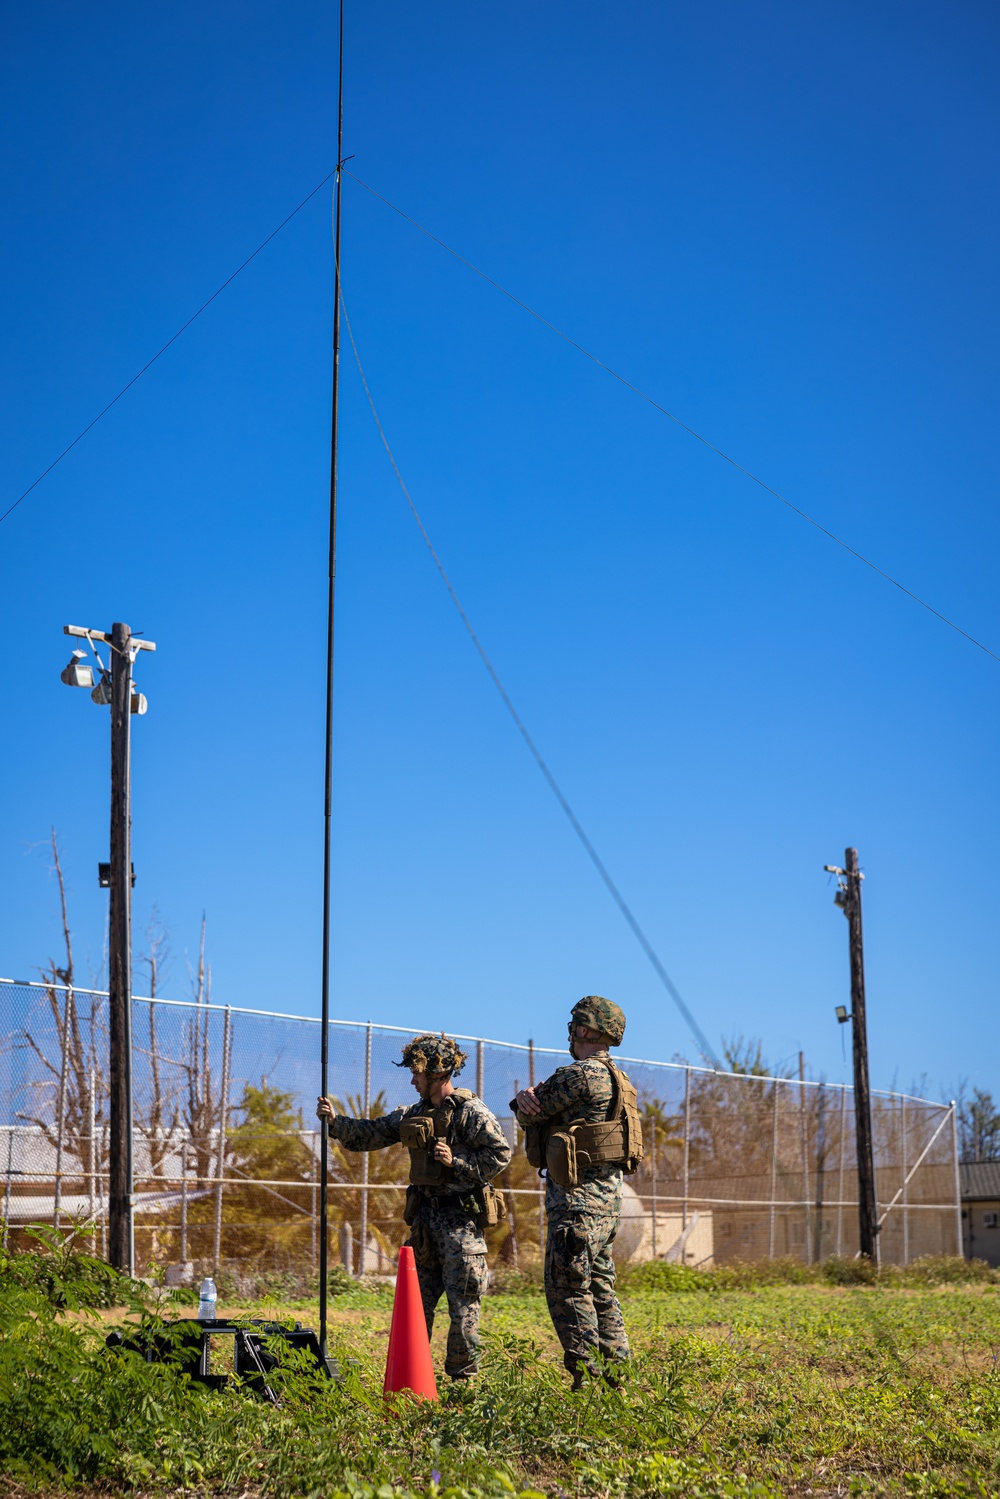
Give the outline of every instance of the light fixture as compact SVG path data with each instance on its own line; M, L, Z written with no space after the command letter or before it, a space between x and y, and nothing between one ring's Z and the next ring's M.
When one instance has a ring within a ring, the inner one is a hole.
M839 1005L835 1007L835 1012L838 1023L843 1024L848 1022L852 1017L848 1012L845 1006Z
M70 661L60 674L60 678L63 683L72 687L92 688L94 684L94 678L93 667L83 659L87 653L80 649L74 649Z
M133 682L130 701L130 710L132 714L143 715L147 712L148 705L147 700L144 694L138 691Z
M92 701L99 705L110 705L112 696L110 678L107 673L102 673L101 678L91 692Z

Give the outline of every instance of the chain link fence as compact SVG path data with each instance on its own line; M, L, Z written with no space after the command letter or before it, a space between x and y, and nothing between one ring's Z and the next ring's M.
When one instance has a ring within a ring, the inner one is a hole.
M199 1002L136 998L133 1003L136 1263L140 1273L159 1269L180 1280L229 1266L237 1275L312 1274L318 1263L318 1134L314 1113L319 1067L319 1020ZM857 1183L852 1089L841 1086L721 1072L695 1066L621 1058L638 1091L647 1154L639 1173L628 1179L616 1254L619 1261L665 1258L693 1265L789 1256L809 1262L858 1250ZM108 1180L108 1000L104 992L0 979L0 1182L4 1243L24 1245L31 1224L92 1223L97 1251L105 1253ZM924 1254L962 1253L954 1107L896 1093L874 1093L872 1103L882 1262L904 1264ZM508 1220L490 1231L491 1262L522 1270L537 1266L544 1239L543 1183L527 1163L509 1103L519 1088L541 1080L567 1060L564 1052L461 1036L470 1057L460 1081L480 1095L499 1118L516 1152L503 1177ZM330 1142L330 1257L352 1275L389 1273L407 1230L401 1221L408 1161L401 1147L358 1156ZM343 1113L377 1115L413 1098L408 1071L394 1066L411 1029L338 1021L330 1027L330 1089Z

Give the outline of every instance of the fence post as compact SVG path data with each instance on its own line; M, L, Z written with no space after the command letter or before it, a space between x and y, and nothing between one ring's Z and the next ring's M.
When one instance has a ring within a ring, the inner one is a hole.
M96 1136L96 1113L95 1100L96 1082L94 1070L92 1068L88 1075L88 1109L87 1126L89 1146L88 1151L88 1217L94 1220L96 1209L98 1156Z
M108 1260L108 1206L105 1200L103 1174L100 1170L101 1158L101 1152L105 1135L102 1127L102 1131L96 1157L96 1176L98 1207L101 1227L101 1258ZM96 1136L96 1072L91 1071L91 1096L95 1119L94 1127Z
M657 1230L657 1211L658 1207L657 1196L658 1181L657 1176L657 1118L654 1113L651 1117L652 1138L651 1146L652 1221L651 1226L651 1249L653 1261L658 1258Z
M62 1184L62 1165L64 1149L65 1108L68 1062L70 1009L72 1002L72 991L68 986L66 990L62 1029L61 1062L59 1088L57 1102L57 1128L55 1173L53 1207L53 1226L58 1230L60 1223Z
M775 1079L772 1085L772 1125L769 1224L769 1242L768 1259L774 1259L776 1228L776 1197L778 1158L778 1083Z
M540 1254L544 1260L545 1246L545 1224L544 1189L541 1178L539 1178L538 1195L538 1221ZM529 1089L535 1087L535 1055L533 1039L528 1040Z
M903 1263L904 1267L909 1264L908 1175L908 1152L906 1099L904 1095L901 1099L901 1150L902 1172L902 1216L903 1238Z
M311 1225L311 1243L312 1257L314 1270L318 1268L318 1186L319 1164L317 1153L313 1148L313 1184L311 1192L311 1208L312 1212ZM312 1131L314 1142L316 1132Z
M369 1152L364 1152L362 1162L362 1174L360 1240L358 1251L358 1274L359 1278L365 1274L367 1257L369 1190ZM372 1023L368 1022L366 1033L365 1062L363 1105L365 1118L369 1117L370 1110L372 1037Z
M181 1187L180 1247L179 1258L182 1265L187 1263L188 1219L188 1169L187 1140L181 1143L181 1170L182 1174Z
M805 1260L808 1265L812 1263L810 1193L808 1149L808 1127L805 1100L804 1056L800 1050L799 1057L800 1103L803 1173L803 1196L805 1235Z
M839 1168L838 1181L838 1191L836 1229L836 1253L839 1258L842 1253L842 1227L845 1151L846 1109L847 1087L842 1085L841 1092Z
M510 1259L511 1267L515 1272L519 1270L519 1250L516 1217L513 1204L515 1200L511 1194L505 1193L506 1213L511 1246Z
M689 1065L685 1070L684 1121L682 1165L682 1234L687 1226L689 1183L690 1141L690 1080L691 1070ZM684 1252L682 1248L681 1258L683 1263Z
M2 1238L2 1248L6 1252L8 1246L11 1187L14 1128L12 1123L8 1128L7 1157L4 1202Z
M231 1009L228 1005L225 1009L219 1117L219 1134L217 1160L217 1174L213 1255L213 1266L216 1272L220 1268L223 1200L223 1180L225 1164L226 1136L228 1117L228 1101L229 1073L232 1027Z
M950 1105L952 1120L952 1138L956 1223L956 1239L957 1247L956 1252L959 1257L964 1257L961 1198L961 1190L956 1103L953 1099Z
M481 1038L477 1041L476 1056L476 1093L480 1099L484 1099L485 1077L485 1044Z

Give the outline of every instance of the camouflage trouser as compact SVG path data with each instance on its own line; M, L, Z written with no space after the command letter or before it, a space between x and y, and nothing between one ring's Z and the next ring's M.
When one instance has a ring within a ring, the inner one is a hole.
M629 1343L615 1289L615 1269L611 1251L620 1218L621 1174L570 1190L558 1188L550 1182L547 1188L548 1231L545 1258L545 1290L549 1311L563 1350L565 1367L575 1374L591 1364L590 1356L595 1348L608 1359L626 1359L629 1355Z
M485 1239L468 1210L460 1202L429 1198L421 1195L408 1243L413 1247L428 1335L432 1333L435 1310L442 1294L447 1297L450 1320L444 1371L453 1379L466 1378L476 1373L480 1340L478 1329L481 1298L486 1288L488 1275Z

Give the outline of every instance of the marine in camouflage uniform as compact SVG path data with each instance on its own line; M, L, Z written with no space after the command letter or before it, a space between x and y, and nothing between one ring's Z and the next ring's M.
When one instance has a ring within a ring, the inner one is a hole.
M475 1191L498 1176L510 1162L511 1149L497 1119L479 1098L465 1090L453 1089L450 1081L467 1059L455 1042L443 1036L424 1035L405 1045L401 1065L411 1067L421 1100L376 1119L355 1119L318 1108L319 1117L328 1117L330 1136L352 1151L378 1150L401 1142L401 1129L406 1121L422 1115L433 1117L449 1097L455 1100L446 1136L448 1163L444 1166L440 1183L407 1187L407 1217L411 1230L407 1244L413 1248L428 1334L432 1333L435 1311L442 1294L447 1298L450 1320L444 1371L453 1379L469 1378L477 1372L480 1341L478 1328L480 1304L488 1279L486 1242L477 1215Z
M562 1187L547 1176L545 1201L548 1226L543 1279L549 1311L576 1389L580 1387L585 1370L594 1371L593 1351L598 1350L605 1360L626 1360L631 1352L616 1290L612 1248L620 1222L623 1173L622 1166L601 1162L585 1168L576 1187ZM613 1096L612 1078L601 1056L608 1057L607 1046L621 1044L626 1019L618 1006L598 996L591 996L575 1005L569 1027L572 1061L535 1088L523 1091L513 1103L521 1126L546 1121L555 1129L578 1120L594 1123L606 1120ZM596 1053L576 1059L579 1031L589 1033L589 1043L579 1049ZM533 1097L538 1110L529 1112L523 1105Z

